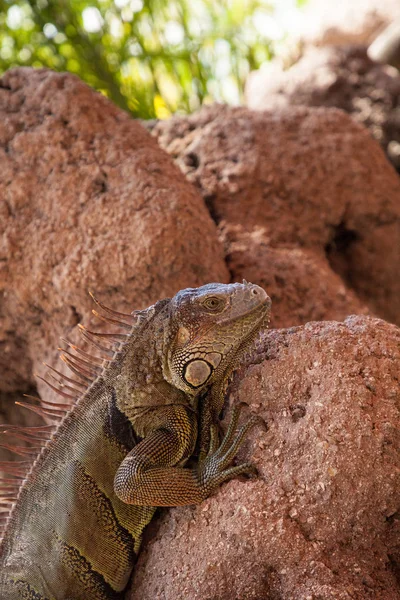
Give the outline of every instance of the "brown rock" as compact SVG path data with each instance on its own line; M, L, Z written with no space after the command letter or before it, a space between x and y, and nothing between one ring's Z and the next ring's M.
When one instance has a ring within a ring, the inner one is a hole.
M239 460L253 460L261 475L255 480L230 481L200 506L173 509L162 517L149 535L135 572L130 600L216 600L278 599L285 600L395 600L400 598L398 574L400 565L398 515L400 500L399 408L400 329L377 319L351 316L345 323L311 323L303 327L270 332L264 339L264 353L257 358L264 361L243 371L235 383L237 401L247 402L252 412L261 415L269 425L269 432L255 429Z
M22 389L32 382L32 367L49 357L56 348L60 334L74 335L75 325L93 306L86 290L93 289L104 303L126 311L146 306L187 286L202 284L211 280L227 281L228 275L214 225L201 198L142 126L72 75L32 69L14 69L0 79L0 294L0 380L2 390Z
M265 243L262 234L256 230L250 233L243 233L240 227L225 227L222 232L228 249L226 259L228 267L234 278L240 281L244 278L265 288L272 300L271 327L278 328L300 325L310 321L335 319L343 321L351 313L367 314L368 310L353 291L346 286L340 276L333 271L326 258L310 250L302 248L274 248Z
M214 106L191 116L158 123L152 130L161 144L175 159L187 178L199 188L216 222L248 233L257 232L258 240L273 248L297 247L314 251L323 262L327 258L331 266L370 309L390 320L400 322L399 308L400 284L398 269L400 262L400 181L379 146L364 129L342 112L334 109L296 108L252 113L249 109Z
M396 148L400 148L400 73L394 68L374 62L367 55L367 48L363 46L310 48L300 60L289 69L284 70L276 64L270 64L261 69L250 74L246 86L246 102L249 108L261 110L293 106L316 106L337 107L347 112L358 122L367 127L375 139L379 142L394 164L396 168L400 168L400 152L396 153Z

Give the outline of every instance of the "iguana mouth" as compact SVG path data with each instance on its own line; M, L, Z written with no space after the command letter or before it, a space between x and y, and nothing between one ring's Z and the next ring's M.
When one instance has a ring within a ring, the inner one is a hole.
M270 317L271 300L268 295L264 292L266 297L262 303L251 309L235 315L227 319L222 319L219 323L220 325L232 323L243 318L250 317L257 314L259 311L260 317L255 324L256 329L265 319L267 323L269 323Z
M265 300L259 305L253 309L242 315L242 318L245 319L247 314L253 322L253 326L250 327L248 334L243 336L243 341L242 348L246 349L257 336L261 331L263 329L268 327L270 321L271 311L270 311L272 303L270 298L263 289L265 296ZM257 316L258 312L259 314L258 319Z

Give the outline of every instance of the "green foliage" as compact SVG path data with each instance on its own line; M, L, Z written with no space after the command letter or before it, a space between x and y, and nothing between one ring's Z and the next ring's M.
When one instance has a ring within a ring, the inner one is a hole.
M164 118L177 111L192 112L203 103L215 100L225 102L240 102L245 78L249 71L271 57L271 47L268 39L257 29L257 19L270 15L270 7L262 0L0 0L0 72L14 66L48 67L58 71L69 71L77 74L86 82L112 99L115 103L135 116L143 118Z

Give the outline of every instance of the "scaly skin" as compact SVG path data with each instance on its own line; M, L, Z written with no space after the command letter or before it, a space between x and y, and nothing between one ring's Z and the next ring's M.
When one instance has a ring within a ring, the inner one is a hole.
M171 506L200 503L223 482L239 474L252 472L253 468L250 464L229 466L249 429L258 421L253 418L236 432L240 408L234 409L231 423L221 445L218 438L217 425L228 378L253 339L269 321L270 299L258 285L244 284L212 284L179 292L174 298L161 301L144 313L120 351L67 415L39 456L21 489L0 548L0 600L109 600L122 598L133 567L144 527L150 520L157 506ZM192 470L183 466L195 450L196 442L200 453L198 464Z

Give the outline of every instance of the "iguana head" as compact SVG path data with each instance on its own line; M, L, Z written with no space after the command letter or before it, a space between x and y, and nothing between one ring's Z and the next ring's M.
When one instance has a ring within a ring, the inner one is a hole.
M188 288L177 293L171 301L170 312L168 349L164 363L164 377L169 383L191 395L196 395L217 380L225 379L236 366L238 358L246 349L262 327L267 326L270 314L271 300L262 288L254 284L245 282L230 284L211 283L198 288Z

